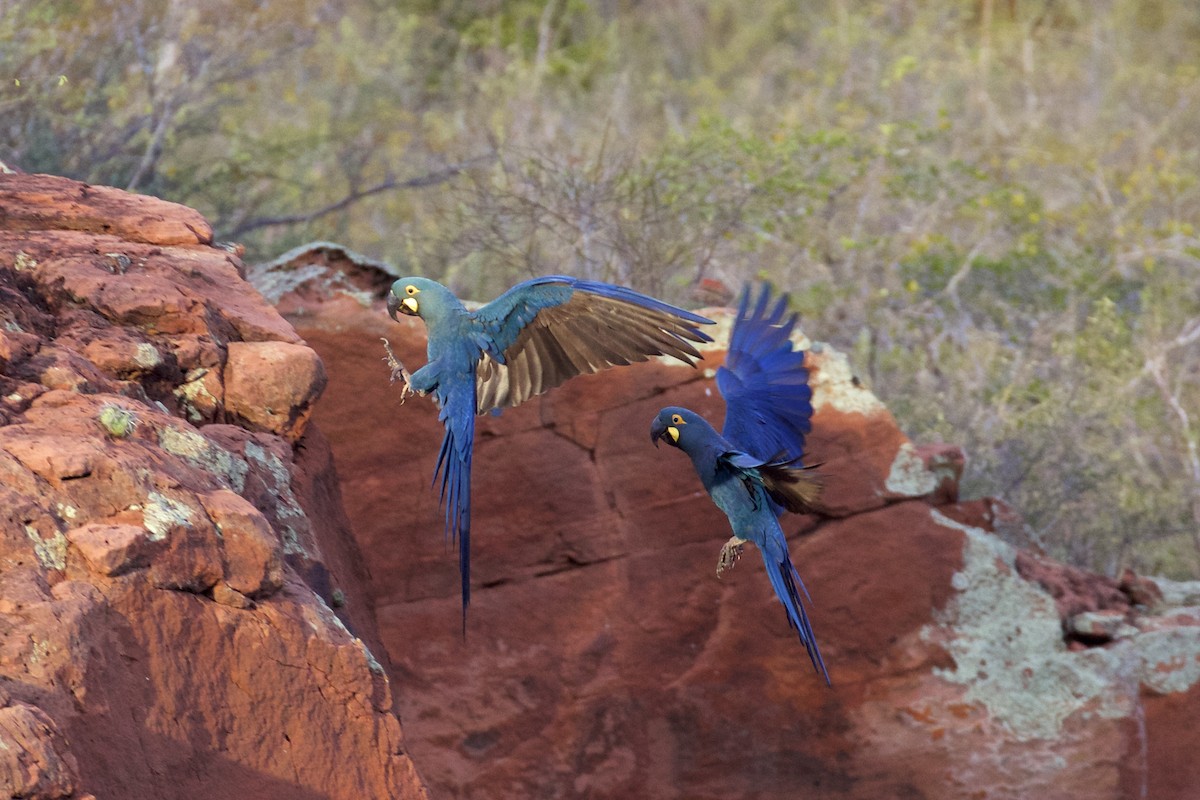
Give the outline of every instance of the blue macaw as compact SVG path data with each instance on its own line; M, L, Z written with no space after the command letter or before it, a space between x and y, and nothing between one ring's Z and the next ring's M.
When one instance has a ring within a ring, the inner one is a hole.
M691 343L712 341L696 327L713 321L620 286L562 276L545 276L522 282L478 310L469 312L447 287L424 277L407 277L394 281L387 298L388 315L398 321L397 313L424 319L428 337L426 365L410 374L387 349L394 378L405 380L404 393L433 394L440 411L439 418L446 428L433 478L441 477L440 500L446 504L445 531L459 546L464 632L470 595L470 483L475 415L519 404L576 376L645 360L654 355L670 355L694 366L700 354Z
M734 534L724 546L718 559L717 576L734 565L746 540L760 548L772 586L817 671L830 681L799 593L809 596L791 561L778 517L784 511L809 512L820 495L820 482L809 468L800 466L813 409L803 351L793 350L790 338L798 315L785 316L788 300L784 294L771 309L771 289L766 284L752 308L750 288L744 292L731 336L726 362L716 373L717 385L726 402L725 422L720 435L702 416L680 406L660 409L651 426L651 440L656 444L662 439L686 453L714 503L727 515Z

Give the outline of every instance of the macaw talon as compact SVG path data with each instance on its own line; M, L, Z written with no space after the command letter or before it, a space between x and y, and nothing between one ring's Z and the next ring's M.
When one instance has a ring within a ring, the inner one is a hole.
M724 545L719 556L716 573L719 579L725 571L733 568L743 551L744 545L748 540L740 538L736 536L732 536Z
M383 359L391 369L389 383L395 383L399 378L402 382L401 397L401 405L408 395L417 393L411 388L411 375L395 355L387 338L381 338L387 354Z

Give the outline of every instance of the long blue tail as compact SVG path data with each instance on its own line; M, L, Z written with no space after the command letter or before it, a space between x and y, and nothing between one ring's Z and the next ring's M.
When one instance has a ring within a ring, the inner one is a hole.
M815 670L822 674L827 684L832 685L801 598L800 591L808 598L808 594L799 575L792 564L782 530L778 528L766 537L766 546L760 548L769 578L778 598L785 608L790 626L797 631L800 640L805 647Z
M463 636L466 631L467 608L470 601L470 510L471 476L475 415L475 394L473 381L458 397L452 394L446 400L439 415L446 428L434 473L433 484L441 476L440 496L439 501L445 505L445 535L458 545L461 582Z

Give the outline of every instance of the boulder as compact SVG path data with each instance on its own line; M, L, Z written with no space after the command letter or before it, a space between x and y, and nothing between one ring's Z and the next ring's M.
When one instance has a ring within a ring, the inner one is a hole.
M0 180L0 497L0 784L12 797L91 799L96 797L425 798L427 792L406 751L360 555L349 535L327 442L307 419L323 384L320 360L281 316L241 277L244 268L235 255L211 246L212 231L198 213L175 204L50 176L2 174Z

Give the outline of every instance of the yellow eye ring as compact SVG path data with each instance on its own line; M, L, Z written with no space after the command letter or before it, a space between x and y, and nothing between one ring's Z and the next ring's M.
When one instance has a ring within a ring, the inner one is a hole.
M680 414L673 414L671 420L672 424L677 425L686 424L684 420Z
M406 293L411 296L417 293L416 287L412 285L405 286Z

